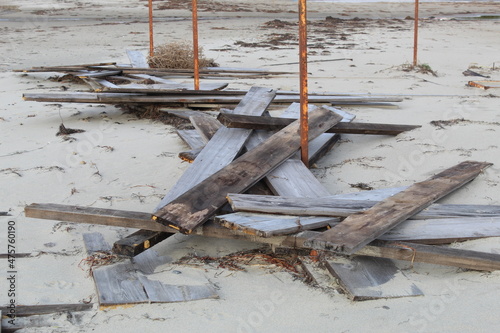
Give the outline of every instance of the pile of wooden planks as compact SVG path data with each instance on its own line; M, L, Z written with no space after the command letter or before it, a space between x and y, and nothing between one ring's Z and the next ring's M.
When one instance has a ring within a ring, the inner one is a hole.
M247 92L243 90L232 90L226 89L229 83L207 82L207 80L248 79L288 75L296 75L295 73L270 71L262 69L232 68L225 68L217 67L200 69L201 78L207 79L200 83L199 90L194 90L194 83L179 83L175 79L190 79L193 75L193 69L173 69L149 68L147 61L143 54L137 51L126 51L132 64L128 65L120 65L114 62L65 66L35 67L16 71L26 73L58 73L73 77L88 84L92 91L55 93L23 93L23 99L27 101L67 103L126 104L154 105L164 107L176 107L183 106L187 107L208 108L224 106L234 106L241 102ZM383 96L332 94L310 94L309 99L310 103L330 103L336 105L351 105L392 106L392 102L401 102L403 98ZM298 92L278 91L272 103L277 105L298 102L300 98Z
M392 277L396 268L388 259L430 263L487 271L500 269L500 255L456 249L438 245L474 238L500 236L500 207L475 205L438 205L436 201L474 179L491 164L486 162L466 161L442 171L432 177L405 188L368 191L361 195L332 196L328 192L298 158L300 142L298 121L289 118L298 118L299 104L293 104L279 117L270 117L267 110L276 97L276 91L268 88L252 87L233 111L219 114L218 120L202 112L190 111L187 116L196 129L178 132L191 146L194 160L152 213L145 213L52 204L31 204L25 208L26 217L136 228L140 230L114 243L113 250L122 255L135 256L178 232L219 238L242 239L273 246L322 251L359 257L352 266L330 261L325 265L355 299L420 295L422 291L409 285L399 292L357 288L353 276L366 276L358 282L365 285L367 279L378 285L393 278L381 277L381 264ZM336 132L378 135L395 135L419 127L414 125L369 124L352 122L355 116L329 106L317 107L310 105L310 160L316 160L329 151L340 135Z

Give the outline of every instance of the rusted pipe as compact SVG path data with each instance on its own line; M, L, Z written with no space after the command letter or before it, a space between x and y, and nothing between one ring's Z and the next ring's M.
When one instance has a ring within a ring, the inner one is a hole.
M197 5L197 0L192 0L192 17L193 39L193 43L194 75L194 88L195 90L199 90L199 58L198 35L198 28Z
M308 132L309 128L308 123L308 84L307 61L307 13L306 0L299 0L299 56L300 78L300 126L301 148L301 161L309 168L308 137Z
M415 0L415 6L414 33L414 42L413 61L413 66L417 66L418 60L417 56L418 52L418 32L419 12L419 0Z
M149 54L151 58L154 54L154 50L153 33L153 5L152 0L149 0L149 5L148 3L149 11L149 33L150 49Z

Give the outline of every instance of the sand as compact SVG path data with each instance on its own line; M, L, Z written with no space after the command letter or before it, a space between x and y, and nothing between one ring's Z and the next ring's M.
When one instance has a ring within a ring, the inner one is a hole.
M21 93L61 91L63 85L71 90L87 90L84 85L48 81L49 74L19 74L10 70L40 66L65 65L113 61L127 63L125 49L148 51L147 1L6 1L0 5L0 134L0 182L2 190L0 211L9 211L12 217L0 217L1 253L6 253L7 221L16 219L17 253L33 253L32 258L17 258L18 305L97 302L93 281L79 265L86 256L81 234L100 231L110 244L135 230L31 219L24 216L24 206L31 203L57 203L151 212L188 166L176 156L187 148L171 126L130 115L113 106L24 102ZM418 124L423 127L395 138L346 135L333 151L315 165L313 172L332 194L357 192L350 184L365 183L374 189L406 185L422 180L463 160L489 161L495 164L470 184L440 202L470 204L499 204L500 168L498 91L466 87L466 82L474 78L461 74L468 68L500 80L498 45L500 20L456 20L452 18L486 13L498 14L498 3L421 3L419 62L434 69L438 76L401 70L413 60L413 21L404 19L414 14L412 3L309 3L309 60L352 59L309 63L309 90L350 94L396 95L405 98L396 108L345 107L358 121ZM339 292L335 279L328 280L323 290L308 286L283 270L267 265L250 265L247 272L235 272L208 265L201 268L167 263L157 268L155 279L178 282L171 270L181 271L186 281L209 282L216 286L221 299L171 304L149 304L43 317L45 328L25 328L22 332L133 332L137 331L224 332L489 332L496 329L500 321L495 312L500 291L500 273L477 272L419 263L409 270L406 262L397 263L426 296L422 297L353 302ZM200 46L222 66L297 71L297 65L273 65L297 61L296 24L297 3L290 1L218 1L200 5ZM186 255L220 255L255 248L255 244L177 235L153 248L173 261ZM176 7L156 11L155 43L191 40L190 13L186 8L188 1L155 1L155 6ZM233 90L259 86L288 90L298 90L298 75L277 78L227 81ZM500 253L498 237L454 244L453 247ZM67 141L55 135L62 121L66 127L86 130ZM2 276L0 306L9 302ZM430 121L458 119L447 126L433 126ZM1 272L7 272L7 260L1 260Z

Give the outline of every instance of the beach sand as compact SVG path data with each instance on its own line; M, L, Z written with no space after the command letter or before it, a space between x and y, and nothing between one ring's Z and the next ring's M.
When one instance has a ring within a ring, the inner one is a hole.
M151 212L188 166L176 156L187 148L171 126L127 114L113 106L23 102L23 92L49 92L87 90L85 85L47 80L56 73L12 73L13 69L116 61L127 64L126 49L148 51L147 1L6 1L0 5L0 159L1 211L9 211L12 217L0 217L1 253L6 253L7 221L15 219L17 253L32 253L34 257L17 259L17 305L97 303L95 285L80 263L86 256L81 235L99 231L110 244L136 230L25 218L24 206L31 203L54 203ZM498 44L500 20L458 20L453 18L485 14L498 14L498 3L422 3L419 42L419 63L428 65L438 76L401 69L413 60L413 21L405 18L414 16L412 3L309 3L309 91L400 96L404 98L397 108L343 107L361 122L422 124L422 128L394 137L343 135L340 143L311 169L331 194L357 192L350 184L364 183L376 189L413 184L466 159L495 163L472 182L439 202L467 204L499 204L500 163L498 89L483 90L465 86L473 78L462 75L467 68L500 80ZM485 273L435 265L396 263L426 296L358 302L351 302L331 277L323 289L309 286L287 272L271 265L249 265L246 272L232 271L211 265L197 267L168 263L157 268L152 278L168 283L211 282L221 299L169 304L147 304L42 317L44 325L20 317L31 327L21 332L174 332L492 332L500 323L496 312L500 290L500 272ZM233 1L221 0L199 5L200 44L206 55L225 67L259 68L297 72L298 65L276 65L298 61L296 1ZM172 262L186 255L219 256L256 247L253 243L176 235L153 248ZM189 1L155 1L155 28L155 42L191 41ZM245 89L256 86L298 91L298 74L283 77L225 80L231 89ZM500 253L500 239L490 238L450 245L458 248ZM55 136L62 121L66 127L86 130L69 140ZM1 275L0 306L8 303L5 280ZM8 270L6 259L0 261L2 275ZM452 120L438 127L431 121Z

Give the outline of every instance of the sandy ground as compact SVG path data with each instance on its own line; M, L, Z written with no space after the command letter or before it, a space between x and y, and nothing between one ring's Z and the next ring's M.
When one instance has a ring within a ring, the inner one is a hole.
M101 232L110 244L135 230L30 219L24 217L23 206L35 202L59 203L151 212L187 167L176 155L187 148L171 126L134 117L112 106L76 104L48 104L22 101L22 93L61 91L63 85L72 90L86 90L86 86L46 80L51 74L19 74L10 70L43 65L64 65L113 61L127 63L126 48L147 52L148 44L146 1L4 1L0 6L0 157L1 211L9 211L17 225L17 253L34 253L33 258L18 258L18 305L97 302L93 280L78 266L85 257L82 233ZM437 76L400 70L412 60L413 21L404 19L413 15L413 4L370 3L338 4L310 2L309 57L310 61L347 58L352 60L309 63L311 91L353 94L396 95L405 97L399 108L343 108L357 116L357 121L420 124L422 128L393 138L346 135L330 154L316 164L313 171L332 194L359 191L349 184L363 182L376 189L411 184L466 159L495 163L477 179L441 202L471 204L499 204L500 167L498 89L486 91L465 86L470 78L461 73L469 68L499 80L500 56L498 52L499 20L455 20L451 18L487 13L498 14L498 3L422 3L419 60L437 72ZM121 308L48 316L38 319L46 328L27 328L23 332L131 332L135 331L224 332L493 332L500 322L496 312L500 291L500 274L469 271L420 263L404 272L425 293L424 297L381 300L353 303L337 292L334 279L328 280L325 289L312 288L276 267L250 265L247 272L235 272L208 265L202 268L168 264L158 268L154 278L164 281L178 281L171 270L181 271L186 280L209 281L217 288L221 299L172 304L147 304ZM296 65L273 65L297 61L296 3L291 1L219 1L200 5L200 42L207 55L226 67L245 67L297 71ZM215 256L253 248L254 244L177 235L154 248L174 260L189 254ZM155 37L156 43L191 40L188 1L155 1L156 12ZM297 91L299 78L292 76L268 79L227 81L232 89L260 86ZM492 238L451 245L460 248L500 253L499 239ZM68 127L86 130L67 141L55 135L62 121ZM1 254L6 252L7 218L0 217ZM6 280L1 276L0 306L8 303ZM439 127L430 123L439 120L454 120ZM0 261L2 274L7 271L7 260ZM403 269L408 263L397 263Z

